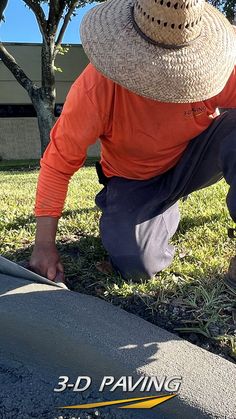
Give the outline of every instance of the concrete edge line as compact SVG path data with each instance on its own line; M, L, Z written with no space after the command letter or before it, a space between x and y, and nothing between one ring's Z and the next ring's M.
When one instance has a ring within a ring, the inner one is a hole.
M22 279L0 274L0 348L29 363L38 364L42 368L48 368L59 374L91 375L98 383L104 375L139 375L163 377L183 376L183 383L178 397L160 406L157 413L164 418L172 417L181 418L224 418L231 419L235 418L236 404L235 392L236 384L236 365L202 349L140 318L95 297L83 295L47 285L32 283ZM145 417L156 417L154 412L145 413Z

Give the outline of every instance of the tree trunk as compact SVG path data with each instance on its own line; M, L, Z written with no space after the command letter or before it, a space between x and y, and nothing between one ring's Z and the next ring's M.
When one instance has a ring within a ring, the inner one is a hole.
M54 64L55 60L54 47L54 39L49 37L45 41L42 46L41 58L42 62L42 85L39 92L36 96L32 97L32 101L34 105L37 114L39 130L40 134L41 146L41 153L43 154L50 140L50 132L55 122L55 118L54 113L56 93L55 82L55 75Z
M54 112L54 108L52 111L51 103L47 104L44 98L42 97L38 97L37 99L33 98L32 101L34 105L37 115L38 124L40 136L41 146L41 154L42 156L49 142L50 138L50 132L55 122Z

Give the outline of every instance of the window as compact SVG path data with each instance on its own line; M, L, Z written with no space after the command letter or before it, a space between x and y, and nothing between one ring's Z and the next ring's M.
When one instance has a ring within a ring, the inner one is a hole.
M7 105L2 104L4 105L0 105L0 118L12 118L37 117L36 112L33 106L34 105L29 104L25 105L9 105L11 104ZM63 104L56 104L54 113L56 117L60 116L63 106Z

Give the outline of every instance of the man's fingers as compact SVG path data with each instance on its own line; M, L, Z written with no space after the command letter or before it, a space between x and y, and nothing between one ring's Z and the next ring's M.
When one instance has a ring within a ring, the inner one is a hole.
M59 282L63 283L65 282L64 269L64 268L61 262L58 262L57 267L57 273L56 275L55 282Z
M31 256L30 263L31 269L35 272L47 278L54 282L58 272L60 272L63 276L63 266L60 262L60 258L57 250L55 244L35 245L33 252Z
M56 267L57 266L52 266L48 268L47 273L47 278L50 280L54 281L56 277L57 272Z
M64 273L59 271L58 270L55 278L54 281L57 282L63 283L65 282Z
M40 267L40 268L36 265L29 263L29 265L27 269L31 270L31 271L36 273L37 274L42 276L47 277L47 272L44 270L46 269L44 269Z
M60 261L57 265L57 268L59 272L64 273L64 268L61 262Z

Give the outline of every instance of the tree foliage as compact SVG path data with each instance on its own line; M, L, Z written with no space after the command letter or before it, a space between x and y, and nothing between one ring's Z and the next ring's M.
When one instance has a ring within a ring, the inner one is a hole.
M228 20L232 23L233 23L236 11L236 0L208 0L210 4L211 4L217 8L222 12L224 13Z
M4 22L4 15L3 13L7 4L7 1L9 0L0 0L0 23L2 19Z

